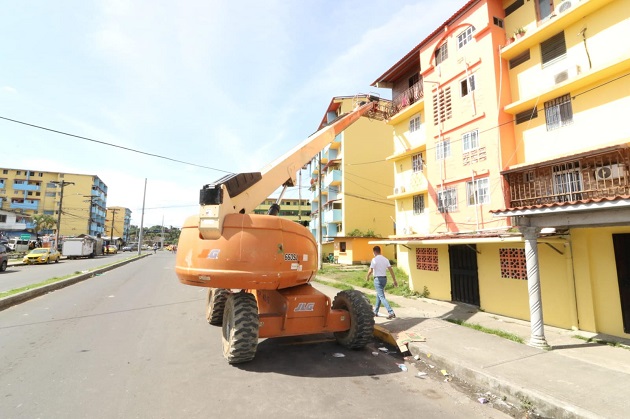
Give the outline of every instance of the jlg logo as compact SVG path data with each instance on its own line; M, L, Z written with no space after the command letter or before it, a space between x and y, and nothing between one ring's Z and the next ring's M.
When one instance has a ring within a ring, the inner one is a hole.
M308 303L300 302L302 303L298 303L298 304L294 310L294 312L307 312L314 311L315 303Z

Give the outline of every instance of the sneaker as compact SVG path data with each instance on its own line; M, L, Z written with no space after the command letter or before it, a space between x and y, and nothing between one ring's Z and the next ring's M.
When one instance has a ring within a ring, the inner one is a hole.
M393 312L391 313L387 316L387 319L391 319L396 318L395 312L394 314Z

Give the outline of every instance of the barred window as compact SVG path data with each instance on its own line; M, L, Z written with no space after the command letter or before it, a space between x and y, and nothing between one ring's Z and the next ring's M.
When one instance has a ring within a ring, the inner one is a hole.
M544 103L547 131L550 131L572 123L573 119L571 99L570 95L567 94Z
M410 133L412 133L417 131L420 129L421 121L420 115L417 116L409 120L409 129Z
M424 213L425 206L424 199L424 195L417 195L413 196L413 214L415 215L419 215L423 213Z
M478 130L474 130L465 133L462 135L462 139L463 151L465 152L473 150L479 148L479 141Z
M437 143L436 144L436 160L441 160L447 158L445 157L450 157L451 154L450 139L446 139L442 141Z
M441 213L457 211L457 188L448 188L438 192L438 211Z
M467 182L466 186L467 188L467 201L469 206L472 206L482 204L486 204L490 203L489 178L485 178L483 179L479 179L472 182Z
M423 171L423 164L422 153L420 153L412 156L412 170L414 173Z

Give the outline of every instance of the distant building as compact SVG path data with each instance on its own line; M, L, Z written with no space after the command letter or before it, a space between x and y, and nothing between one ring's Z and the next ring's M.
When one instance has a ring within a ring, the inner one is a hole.
M107 217L105 221L105 236L112 236L115 238L119 238L119 240L126 243L129 239L130 224L132 211L128 208L116 206L107 208ZM112 230L112 222L113 224L113 233Z
M283 218L297 222L307 227L311 219L311 205L309 199L288 198L284 198L280 205L281 209L278 215ZM277 199L270 197L253 210L255 214L267 214L268 211L271 205L275 203Z
M16 233L25 232L29 229L33 228L31 217L22 213L17 212L9 210L0 210L0 233L4 233L7 237L13 235L12 232Z
M8 210L26 216L45 214L53 216L56 220L60 217L60 236L75 236L81 234L95 235L104 233L107 186L97 175L90 175L7 168L0 168L0 196L3 210ZM57 230L56 227L38 233L51 234ZM26 229L34 227L26 222ZM63 201L61 192L63 189Z

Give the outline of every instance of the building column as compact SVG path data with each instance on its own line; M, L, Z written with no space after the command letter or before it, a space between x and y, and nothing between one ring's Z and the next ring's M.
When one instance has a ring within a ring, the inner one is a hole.
M519 227L525 239L525 250L530 312L531 336L528 345L543 349L550 349L545 337L540 283L537 240L540 229L536 227Z

